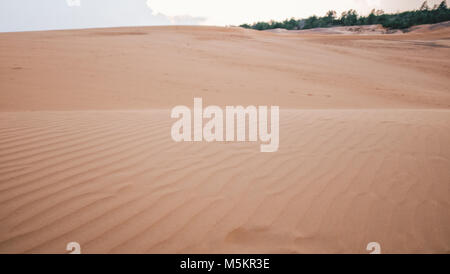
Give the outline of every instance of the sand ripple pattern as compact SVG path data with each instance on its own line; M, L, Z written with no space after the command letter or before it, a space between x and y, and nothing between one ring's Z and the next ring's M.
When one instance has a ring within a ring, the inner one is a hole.
M20 112L0 113L0 253L64 253L66 242L78 241L84 253L109 253L226 252L239 253L272 252L276 253L347 252L365 253L367 242L378 241L384 252L450 253L450 145L450 110L283 110L280 119L280 150L276 153L260 153L258 143L174 143L170 136L169 110L146 111L102 111Z

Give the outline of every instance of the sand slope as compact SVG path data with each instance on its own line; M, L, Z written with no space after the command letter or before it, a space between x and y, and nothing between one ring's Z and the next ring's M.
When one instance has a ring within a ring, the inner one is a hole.
M152 27L59 31L0 34L0 110L76 110L170 108L178 104L192 104L192 96L201 96L210 104L228 105L249 104L279 105L284 108L450 108L449 80L450 72L450 27L423 34L357 36L353 35L285 35L234 28L198 27Z
M450 253L450 150L449 33L447 28L410 34L361 36L277 34L230 28L196 27L155 27L16 33L0 34L0 253L64 253L67 242L79 241L83 253L166 253L170 252L291 253L366 253L367 242L379 242L383 253ZM170 107L181 104L192 105L193 96L203 97L204 104L280 105L280 147L277 153L260 153L258 143L174 143L170 136Z

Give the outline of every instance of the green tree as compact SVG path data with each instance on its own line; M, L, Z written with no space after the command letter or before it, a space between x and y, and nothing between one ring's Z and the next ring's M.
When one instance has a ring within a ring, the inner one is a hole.
M324 23L328 26L330 26L334 25L336 18L336 11L332 10L331 10L329 11L328 11L326 15L323 19Z
M438 8L438 10L446 10L448 9L447 5L446 0L445 0L441 2Z
M432 24L446 21L450 21L450 11L445 0L443 0L439 5L435 5L433 9L429 9L427 1L424 2L418 10L404 12L395 14L385 14L383 10L372 10L368 16L359 16L354 9L342 13L340 18L336 18L336 12L331 10L323 17L312 16L306 19L297 20L296 18L287 19L281 22L274 21L266 22L258 22L251 25L247 24L242 24L241 27L262 30L278 28L284 28L289 30L296 29L308 29L320 27L328 27L337 25L348 26L358 25L381 24L386 28L397 29L405 29L415 25L424 24Z
M358 21L358 16L356 11L352 9L348 10L350 11L344 12L343 12L341 17L341 21L344 26L349 26L356 25Z
M430 9L428 5L427 1L424 1L420 9L420 11L428 11Z
M375 12L375 9L373 9L367 18L366 23L367 21L367 24L371 25L376 23L377 16L375 14L376 10Z
M319 22L318 17L314 15L315 16L312 16L306 19L304 26L304 30L305 29L317 28L319 24L318 24Z

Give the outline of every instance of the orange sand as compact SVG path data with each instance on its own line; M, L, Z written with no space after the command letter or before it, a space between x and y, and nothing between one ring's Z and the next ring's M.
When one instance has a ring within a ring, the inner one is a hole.
M382 253L450 253L450 39L450 28L422 29L406 34L376 35L338 35L259 32L237 28L202 27L141 27L0 34L0 253L64 253L67 242L79 241L83 253L263 253L368 253L365 249L368 242L380 242ZM180 104L192 106L193 96L202 97L205 105L280 105L280 150L275 153L260 153L258 143L174 143L170 136L170 108Z

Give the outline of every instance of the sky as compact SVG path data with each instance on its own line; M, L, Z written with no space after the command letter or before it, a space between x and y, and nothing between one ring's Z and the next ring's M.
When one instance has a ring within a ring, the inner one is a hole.
M293 17L298 18L304 18L314 15L322 16L329 10L335 10L339 14L343 11L354 8L360 14L366 15L373 9L382 9L386 12L394 12L415 9L419 8L424 0L139 0L0 0L0 32L42 30L87 28L100 27L133 26L156 25L215 25L222 26L273 20L282 20ZM442 0L427 0L430 7Z

